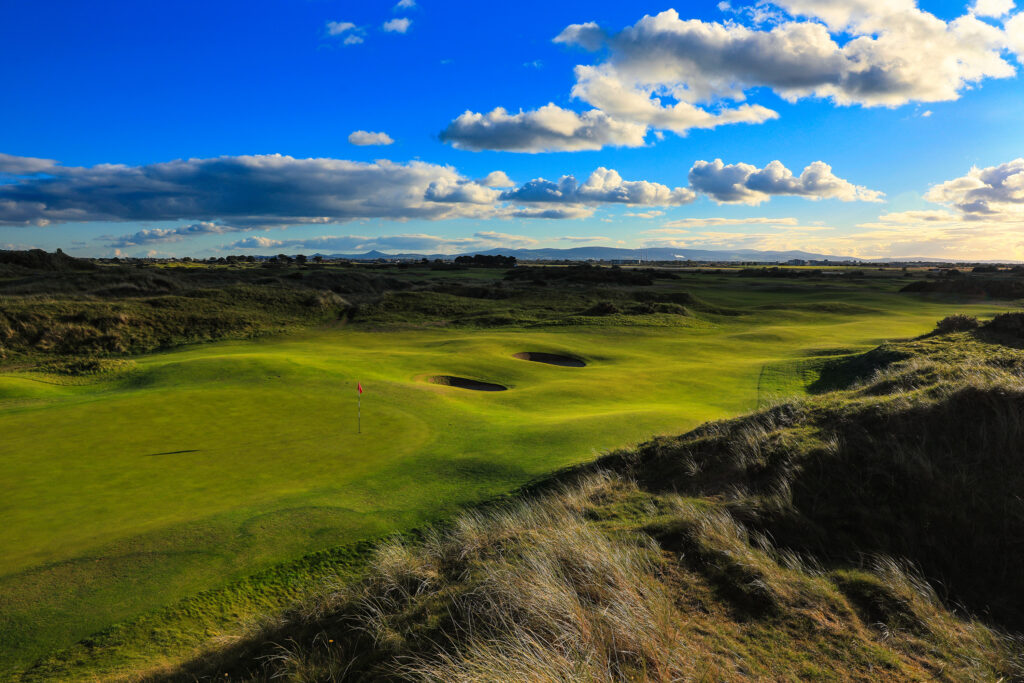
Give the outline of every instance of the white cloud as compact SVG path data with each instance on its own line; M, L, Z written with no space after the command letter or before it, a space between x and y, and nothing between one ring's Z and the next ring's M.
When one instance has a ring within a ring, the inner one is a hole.
M397 11L405 9L410 9L416 7L416 3L415 0L400 0L396 4L393 9Z
M47 159L14 156L8 154L0 153L0 175L30 175L48 172L58 164L55 161Z
M606 67L577 66L576 71L577 82L572 91L573 96L583 100L609 115L620 120L634 122L684 135L691 129L708 129L723 125L739 123L759 124L779 117L776 112L763 106L747 104L714 112L682 100L663 106L661 98L654 96L651 89L625 82L613 69Z
M359 146L384 146L393 144L394 140L385 132L371 132L363 130L358 130L351 133L348 137L348 143Z
M719 3L720 10L734 14L737 20L715 22L682 18L675 9L644 17L616 34L592 22L569 25L553 41L595 52L607 46L607 58L598 63L577 65L572 96L595 108L581 115L554 106L509 116L503 108L485 115L468 112L449 125L442 138L464 148L538 152L543 151L597 149L603 146L640 146L649 128L660 139L664 129L683 135L692 130L734 123L760 124L778 117L778 113L760 104L743 102L752 90L767 87L791 103L806 98L827 99L840 106L895 107L911 102L950 101L988 79L1015 77L1016 69L1006 58L1007 49L1015 49L1024 63L1024 13L1018 13L1001 28L977 17L1003 17L1014 8L1011 0L977 0L970 11L948 22L920 9L915 0L760 0L750 6L735 9L729 1ZM629 135L613 135L578 121L584 116L614 123ZM556 128L538 120L557 113L561 119Z
M751 225L794 226L799 224L798 219L791 217L774 218L768 217L736 218L712 217L705 218L686 218L667 222L663 224L664 228L683 228L687 229L714 226Z
M361 218L408 219L439 219L493 215L495 208L449 201L441 202L426 200L427 189L438 184L456 185L470 181L451 167L416 161L403 164L382 160L370 163L325 158L298 159L280 154L180 160L140 166L106 164L88 168L54 166L45 170L46 175L20 177L13 183L0 184L0 225L37 225L55 222L118 221L179 221L218 222L239 226L259 226L348 221Z
M281 246L284 242L261 236L253 236L237 241L229 246L230 248L243 249L263 249Z
M595 51L599 49L607 38L606 32L594 21L578 24L572 24L567 27L557 36L553 39L554 43L579 46L588 51Z
M969 221L1004 222L1024 222L1024 158L1019 158L996 166L981 168L974 167L965 176L944 182L930 189L924 197L929 201L944 205L959 212L959 218Z
M976 0L971 9L974 15L987 17L998 18L1007 15L1015 8L1015 4L1013 0Z
M254 230L252 226L236 226L208 221L204 221L196 223L168 228L154 228L144 229L132 234L117 236L104 235L98 238L100 241L107 242L112 246L125 248L155 243L163 243L178 242L190 237L211 234L222 234L234 232L244 232Z
M651 211L639 212L625 212L623 215L627 217L641 218L646 219L650 219L658 217L664 215L664 211L656 210L649 210Z
M557 240L578 243L605 242L610 241L608 237L602 236L563 236L556 238Z
M508 217L519 218L563 220L589 218L594 214L594 209L590 207L575 205L568 205L549 208L526 208L514 209L506 214Z
M343 44L346 45L353 45L362 44L364 41L363 37L354 34L350 34L345 37Z
M645 181L625 181L615 170L599 167L580 185L573 176L563 176L557 183L540 178L531 181L518 188L504 192L501 196L503 200L521 203L559 203L588 205L614 203L649 206L662 205L681 205L694 201L697 195L689 189L679 187L672 189L662 184Z
M800 196L810 199L834 198L844 201L881 201L883 193L855 185L834 175L830 166L820 161L813 162L797 177L779 161L772 161L761 170L750 164L742 163L726 165L719 158L712 162L697 161L689 171L690 186L695 190L706 194L719 203L737 203L757 205L776 195Z
M1024 63L1024 12L1019 12L1005 22L1005 29L1009 45L1017 54L1018 61Z
M494 205L499 198L501 191L476 182L450 178L443 178L433 182L428 188L424 196L428 201L437 202L449 202L488 205Z
M407 32L412 22L407 18L395 18L382 23L382 29L387 32L399 33L403 34Z
M516 185L505 172L499 170L490 173L484 178L479 181L480 184L489 187L503 188L512 187Z
M326 25L328 34L332 36L337 36L358 29L357 25L351 22L329 21Z
M827 98L840 105L897 106L913 100L927 102L957 99L962 90L985 79L1013 77L1015 69L1001 57L1006 41L1000 30L967 14L948 23L918 8L913 0L848 0L778 0L773 4L806 21L792 20L761 31L738 24L683 20L674 9L644 19L605 40L611 52L608 61L596 67L578 67L577 96L591 103L593 75L619 83L621 91L651 96L662 91L683 102L742 100L747 89L766 86L790 101L808 97Z
M477 151L485 149L535 153L549 151L566 151L597 150L606 146L633 147L643 146L647 127L640 124L618 121L597 110L579 113L550 104L536 110L511 114L501 107L486 114L467 111L451 122L441 134L441 139L457 148Z

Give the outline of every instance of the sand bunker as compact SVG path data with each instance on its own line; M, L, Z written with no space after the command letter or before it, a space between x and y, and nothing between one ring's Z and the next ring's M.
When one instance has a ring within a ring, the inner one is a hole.
M480 381L461 377L445 375L430 376L425 379L432 383L477 391L506 391L508 387L498 384Z
M581 359L574 357L556 354L537 352L521 352L513 355L514 358L566 367L585 367L586 363Z

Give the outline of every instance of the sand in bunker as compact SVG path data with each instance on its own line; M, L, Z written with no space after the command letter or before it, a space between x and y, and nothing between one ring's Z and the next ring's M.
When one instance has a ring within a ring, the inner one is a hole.
M585 367L586 363L582 360L578 358L570 356L540 352L521 352L513 355L514 358L566 367Z
M427 376L426 381L437 384L478 391L506 391L508 388L503 385L465 378L461 377L445 375Z

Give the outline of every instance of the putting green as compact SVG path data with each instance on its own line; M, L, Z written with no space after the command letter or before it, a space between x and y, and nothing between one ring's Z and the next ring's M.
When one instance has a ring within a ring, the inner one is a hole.
M0 375L0 520L0 652L6 664L16 667L118 622L310 552L429 522L463 505L501 493L556 468L592 458L598 451L644 440L657 433L679 434L702 422L755 409L766 364L775 367L831 348L864 349L890 338L921 334L949 312L992 313L994 305L953 305L872 290L855 301L829 302L837 294L806 287L782 294L699 293L712 304L747 307L748 315L715 317L708 325L685 327L549 327L536 330L492 329L319 330L288 337L204 345L137 358L135 370L109 379L72 383L47 375ZM504 385L508 391L475 391L423 381L442 374ZM566 367L516 358L522 352L560 354L585 361L586 367ZM355 382L363 383L362 433L357 433Z

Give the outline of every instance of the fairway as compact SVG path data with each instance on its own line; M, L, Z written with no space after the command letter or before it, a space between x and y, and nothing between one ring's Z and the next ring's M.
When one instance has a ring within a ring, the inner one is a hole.
M45 374L0 374L0 458L4 465L0 501L0 649L16 667L116 623L312 552L421 525L554 470L661 433L679 434L702 422L754 410L765 395L800 392L806 359L869 348L889 339L923 334L948 312L992 313L997 306L949 303L896 294L891 284L881 283L843 294L812 286L792 287L783 294L709 287L697 293L717 306L743 307L744 314L715 316L688 326L551 326L529 329L392 328L333 327L252 341L215 343L138 357L132 370L100 380L73 380ZM479 391L430 379L463 378L506 387L506 391ZM356 382L362 382L362 433L356 433Z

